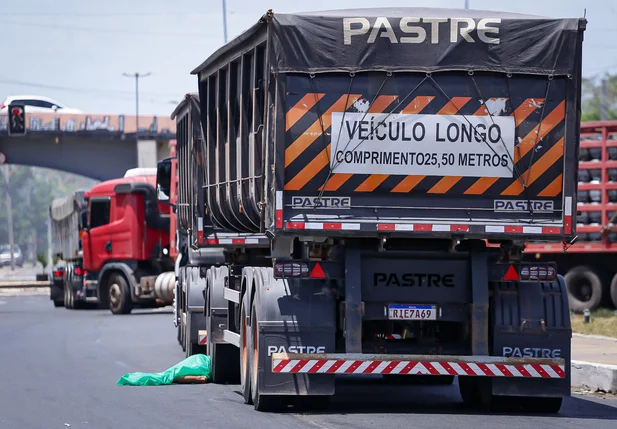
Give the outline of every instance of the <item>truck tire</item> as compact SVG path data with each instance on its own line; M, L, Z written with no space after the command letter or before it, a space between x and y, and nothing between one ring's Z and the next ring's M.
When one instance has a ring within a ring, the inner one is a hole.
M185 320L186 316L184 312L181 314L179 326L180 330L180 344L182 348L183 352L187 351L186 350L186 338L185 331L186 333Z
M280 410L285 404L284 397L276 395L261 395L259 391L259 373L260 351L257 312L255 303L256 299L253 299L253 303L251 309L251 321L249 341L253 349L249 349L251 374L251 386L252 400L255 410L263 412L274 411Z
M612 280L610 286L610 296L614 307L617 308L617 275L616 273Z
M603 293L602 282L598 274L591 267L585 266L576 266L568 271L564 277L568 291L570 306L575 312L582 312L586 309L593 310L597 309L601 302Z
M475 380L470 377L457 377L458 381L459 391L464 404L465 405L471 408L476 408L480 407L481 403L480 391L478 384Z
M490 378L486 377L458 377L459 386L459 390L464 403L468 407L481 410L485 412L495 412L514 411L528 413L535 413L554 414L559 412L563 401L563 397L554 397L498 396L492 394L492 382Z
M58 308L59 307L63 307L64 305L64 301L60 300L54 300L53 303L54 303L54 307Z
M250 350L252 350L252 345L250 342L250 327L246 324L247 316L248 298L245 293L242 298L242 302L240 314L240 372L241 393L246 404L252 404L252 397L250 376L252 372L250 366L251 362L250 355Z
M196 354L205 354L207 351L205 346L200 345L196 342L191 341L193 337L192 332L193 329L192 324L192 314L188 311L186 319L187 320L185 328L185 350L186 358Z
M64 298L65 308L68 309L73 309L74 295L72 292L72 287L67 283L69 282L64 282Z
M122 274L118 273L113 273L109 278L109 298L108 296L109 304L109 308L113 314L129 314L132 310L133 305L131 297L131 294L128 283Z
M556 414L560 411L562 405L563 399L562 397L515 397L508 399L513 399L512 405L517 409L524 412L529 413Z
M71 269L67 274L65 279L65 283L68 283L68 287L71 298L71 305L73 309L86 309L86 304L84 301L76 299L76 294L73 285L74 284L73 269Z
M204 308L205 320L205 327L207 334L207 353L210 357L212 373L212 382L219 384L227 383L232 384L238 384L240 379L239 368L239 349L234 345L226 343L217 343L213 341L217 335L214 334L216 325L221 320L213 317L212 308L220 308L224 304L219 301L222 294L222 290L215 292L217 287L224 288L224 283L226 268L211 268L208 272L207 285L205 289L205 304Z

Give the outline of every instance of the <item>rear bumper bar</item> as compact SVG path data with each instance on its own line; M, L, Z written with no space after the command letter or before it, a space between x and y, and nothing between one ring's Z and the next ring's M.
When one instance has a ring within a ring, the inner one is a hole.
M277 373L331 374L381 374L404 375L445 375L557 379L562 379L566 378L565 359L522 358L512 358L492 356L464 356L404 355L342 354L313 354L273 353L272 358L272 372Z

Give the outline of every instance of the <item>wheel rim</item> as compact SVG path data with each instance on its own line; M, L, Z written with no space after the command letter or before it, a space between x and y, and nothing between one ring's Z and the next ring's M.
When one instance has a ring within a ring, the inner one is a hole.
M572 289L573 295L580 301L585 302L589 302L592 297L592 288L590 282L585 279L581 279Z
M115 283L111 285L109 292L110 306L113 308L117 308L120 302L121 289L119 285Z

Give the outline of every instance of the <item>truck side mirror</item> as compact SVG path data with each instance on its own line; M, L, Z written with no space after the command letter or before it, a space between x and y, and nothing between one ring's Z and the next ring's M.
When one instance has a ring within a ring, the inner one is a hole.
M163 160L158 162L157 167L157 177L156 181L157 185L157 197L159 201L167 203L169 200L171 184L171 158L167 158Z
M88 219L88 212L89 211L85 210L80 213L80 219L81 229L85 231L87 231L89 230Z

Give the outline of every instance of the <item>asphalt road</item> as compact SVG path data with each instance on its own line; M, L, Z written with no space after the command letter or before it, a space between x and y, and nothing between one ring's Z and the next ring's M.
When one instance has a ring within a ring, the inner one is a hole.
M114 384L123 373L141 371L162 371L183 359L183 353L177 343L170 312L143 311L127 316L115 316L107 311L97 310L68 311L62 308L55 309L46 297L29 296L11 297L0 295L0 428L38 429L43 428L133 428L237 428L241 429L306 428L427 428L490 429L522 427L545 428L617 428L617 399L576 396L566 401L559 416L474 413L463 408L456 386L428 387L402 387L376 383L343 385L328 411L304 410L273 414L260 413L242 402L238 385L180 385L157 387L121 387Z

